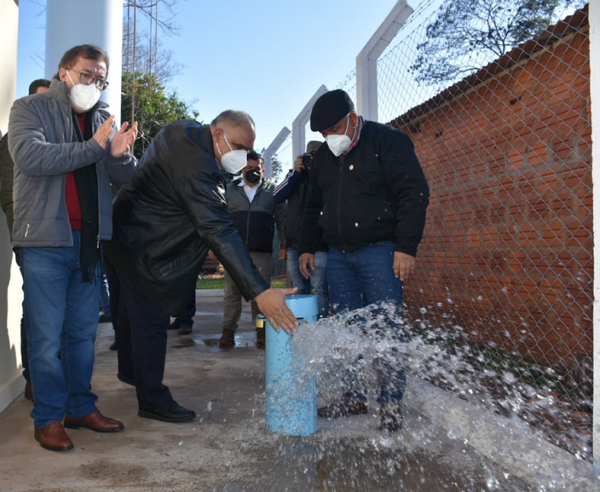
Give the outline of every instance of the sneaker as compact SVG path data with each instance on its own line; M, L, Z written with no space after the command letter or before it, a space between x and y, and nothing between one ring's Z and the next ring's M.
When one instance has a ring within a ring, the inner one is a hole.
M192 326L184 325L179 328L178 333L180 335L187 335L192 333Z
M265 329L263 328L259 328L257 329L256 330L256 340L257 348L265 348Z
M386 430L389 432L397 432L402 428L403 420L402 405L397 403L381 403L380 410L380 423L379 430Z
M179 330L180 328L180 326L176 319L175 321L174 321L169 325L168 330Z
M224 329L222 335L222 336L219 340L219 347L224 348L230 348L235 346L235 332L232 330L228 329Z
M365 402L345 396L338 402L319 408L317 413L319 417L331 419L336 418L345 417L353 415L368 414L368 407Z

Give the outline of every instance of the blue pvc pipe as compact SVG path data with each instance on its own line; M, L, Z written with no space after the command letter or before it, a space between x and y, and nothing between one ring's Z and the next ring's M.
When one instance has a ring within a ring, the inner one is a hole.
M304 377L302 381L298 377L304 362L298 354L293 353L291 343L293 335L289 335L282 330L278 333L267 320L265 324L266 380L266 426L268 430L288 435L301 436L313 434L317 429L317 400L316 379ZM286 297L286 304L294 314L300 323L298 330L302 330L305 323L313 323L317 321L319 313L317 295L291 295Z

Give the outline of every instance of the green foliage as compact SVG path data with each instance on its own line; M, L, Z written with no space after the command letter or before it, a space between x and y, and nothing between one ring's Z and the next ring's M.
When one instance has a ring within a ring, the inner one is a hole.
M411 68L411 72L415 73L417 81L432 85L454 82L468 75L522 43L534 37L557 19L557 15L563 12L568 7L581 7L587 2L580 0L445 0L438 12L437 16L426 28L426 40L418 45L418 55Z
M155 137L163 127L172 122L183 119L197 119L200 114L179 98L177 91L169 92L165 86L156 80L155 76L137 72L135 80L135 106L134 121L138 122L139 135L134 147L134 155L139 159ZM122 81L123 94L122 98L121 117L121 122L132 121L132 93L131 86L132 78L131 73L124 73Z

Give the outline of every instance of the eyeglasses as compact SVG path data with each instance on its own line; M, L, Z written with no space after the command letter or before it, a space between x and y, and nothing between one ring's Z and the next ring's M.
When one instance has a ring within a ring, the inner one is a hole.
M76 72L79 76L79 82L85 85L90 85L93 83L97 89L101 91L105 90L108 86L109 82L101 78L96 78L87 73L79 71L69 67L68 71L69 70Z

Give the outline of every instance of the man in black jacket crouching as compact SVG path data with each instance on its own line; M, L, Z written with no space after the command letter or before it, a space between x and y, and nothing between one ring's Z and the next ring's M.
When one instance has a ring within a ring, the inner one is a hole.
M183 315L208 251L212 250L236 283L246 300L254 300L274 327L279 326L288 332L296 331L297 321L285 304L285 295L294 293L295 289L270 289L255 266L227 211L224 170L236 174L247 164L247 153L253 146L255 138L254 122L245 112L229 110L222 113L208 126L191 121L180 121L167 126L157 136L140 161L140 168L129 185L121 189L114 203L114 233L107 252L120 278L123 303L119 315L119 379L135 384L139 408L138 416L169 422L186 422L194 419L195 413L178 405L163 382L169 316Z

